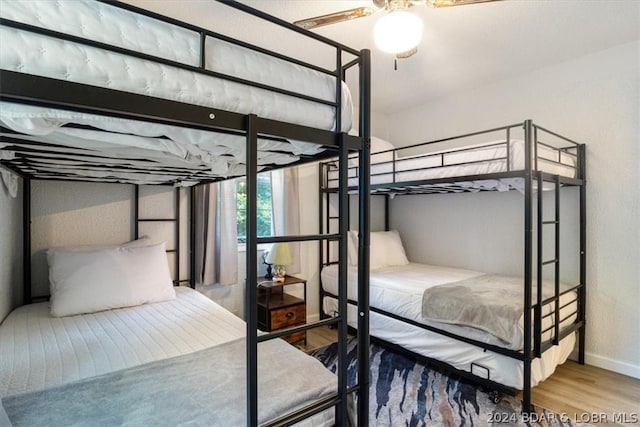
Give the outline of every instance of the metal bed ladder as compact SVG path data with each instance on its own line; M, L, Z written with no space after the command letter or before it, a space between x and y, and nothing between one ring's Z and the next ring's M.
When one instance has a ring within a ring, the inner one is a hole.
M559 345L559 329L560 319L559 315L560 307L559 303L560 287L560 179L559 175L554 175L554 203L555 207L554 212L554 218L551 220L544 220L543 203L543 173L537 172L537 179L537 289L534 322L534 352L536 357L541 357L542 352L541 337L543 333L553 329L553 345ZM543 277L544 268L546 265L554 265L554 297L553 295L554 309L553 313L554 319L553 324L543 332L542 327ZM544 259L544 231L547 226L553 226L554 232L554 257L550 259Z
M174 193L173 201L174 207L173 208L174 215L170 218L161 218L157 217L153 218L140 218L140 185L134 185L135 191L134 200L134 238L136 239L140 238L140 223L151 222L168 222L173 223L174 231L174 248L170 249L166 249L167 254L173 254L174 258L174 276L173 280L174 286L179 286L182 282L180 279L180 188L177 187L173 189Z

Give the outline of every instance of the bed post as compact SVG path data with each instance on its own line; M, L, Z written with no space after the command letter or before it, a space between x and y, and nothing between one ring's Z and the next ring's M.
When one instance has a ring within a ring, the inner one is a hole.
M579 177L582 181L579 192L580 214L580 269L581 298L579 298L579 318L582 322L582 326L579 330L579 335L578 360L580 364L585 364L586 316L586 299L587 295L586 286L586 162L586 148L584 144L578 146L579 173Z
M532 120L525 120L524 125L525 147L525 156L524 185L525 189L524 204L524 250L525 254L524 263L524 321L523 390L522 413L531 413L531 351L532 325L531 312L532 286L532 255L533 250L532 209L533 202L532 197L532 171L533 135Z
M359 133L364 143L359 154L359 212L358 295L358 374L359 389L357 413L358 417L358 425L364 427L368 426L369 404L369 348L370 344L369 329L369 274L370 262L369 258L370 238L369 234L370 226L370 147L371 125L371 92L370 69L371 64L370 51L364 48L361 52L360 77L360 100Z
M389 231L390 229L390 198L389 194L384 194L384 198L385 222L385 231Z
M195 260L196 256L195 253L196 241L196 225L195 227L196 219L196 185L191 186L190 193L190 221L189 230L190 234L189 249L189 264L190 268L189 283L191 288L195 290L196 284L196 264Z
M257 354L258 350L257 343L257 282L257 191L257 123L258 119L256 115L251 114L246 117L246 284L245 312L246 326L246 366L247 406L246 410L248 426L258 426L258 389Z
M323 219L324 197L323 189L324 187L324 178L323 178L325 166L323 162L319 162L318 165L318 234L323 234ZM324 312L323 305L324 292L322 286L322 279L319 274L318 292L319 298L318 303L319 315L319 319L323 320L327 317ZM318 272L321 272L324 264L323 241L319 239L318 244Z
M23 175L23 305L31 304L32 300L31 265L31 178Z
M339 177L338 206L339 212L338 217L340 238L338 252L338 310L341 320L338 324L338 399L340 403L336 408L335 422L337 426L348 425L347 386L347 338L348 301L347 282L347 244L349 220L347 210L349 201L348 188L348 165L349 147L343 133L338 135L339 145Z

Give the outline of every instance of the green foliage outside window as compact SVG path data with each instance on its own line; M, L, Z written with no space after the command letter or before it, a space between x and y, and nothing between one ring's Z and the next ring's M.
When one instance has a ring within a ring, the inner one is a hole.
M271 176L269 172L258 174L257 179L257 237L264 237L272 235L272 207L271 184ZM237 181L236 187L237 203L237 230L238 240L242 242L246 241L246 204L247 200L246 189L246 181L243 179Z

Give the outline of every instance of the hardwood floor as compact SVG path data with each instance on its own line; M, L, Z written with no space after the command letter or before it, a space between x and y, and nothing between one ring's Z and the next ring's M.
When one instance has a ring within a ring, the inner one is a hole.
M565 414L575 420L605 426L622 425L620 426L640 425L640 380L588 365L581 365L573 361L569 361L557 368L555 373L541 384L532 389L532 402L536 405L553 411L560 414ZM335 330L324 327L308 331L306 347L308 350L324 346L336 341L337 335Z

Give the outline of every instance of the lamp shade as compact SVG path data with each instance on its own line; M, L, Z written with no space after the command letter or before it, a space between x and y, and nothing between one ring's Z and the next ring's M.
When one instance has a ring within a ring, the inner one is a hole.
M272 246L266 258L266 262L270 264L282 266L288 265L292 264L292 258L289 245L288 243L276 243L272 245Z
M394 10L380 18L374 26L374 40L377 47L382 51L396 54L412 50L417 47L422 38L423 24L419 16L404 10Z

